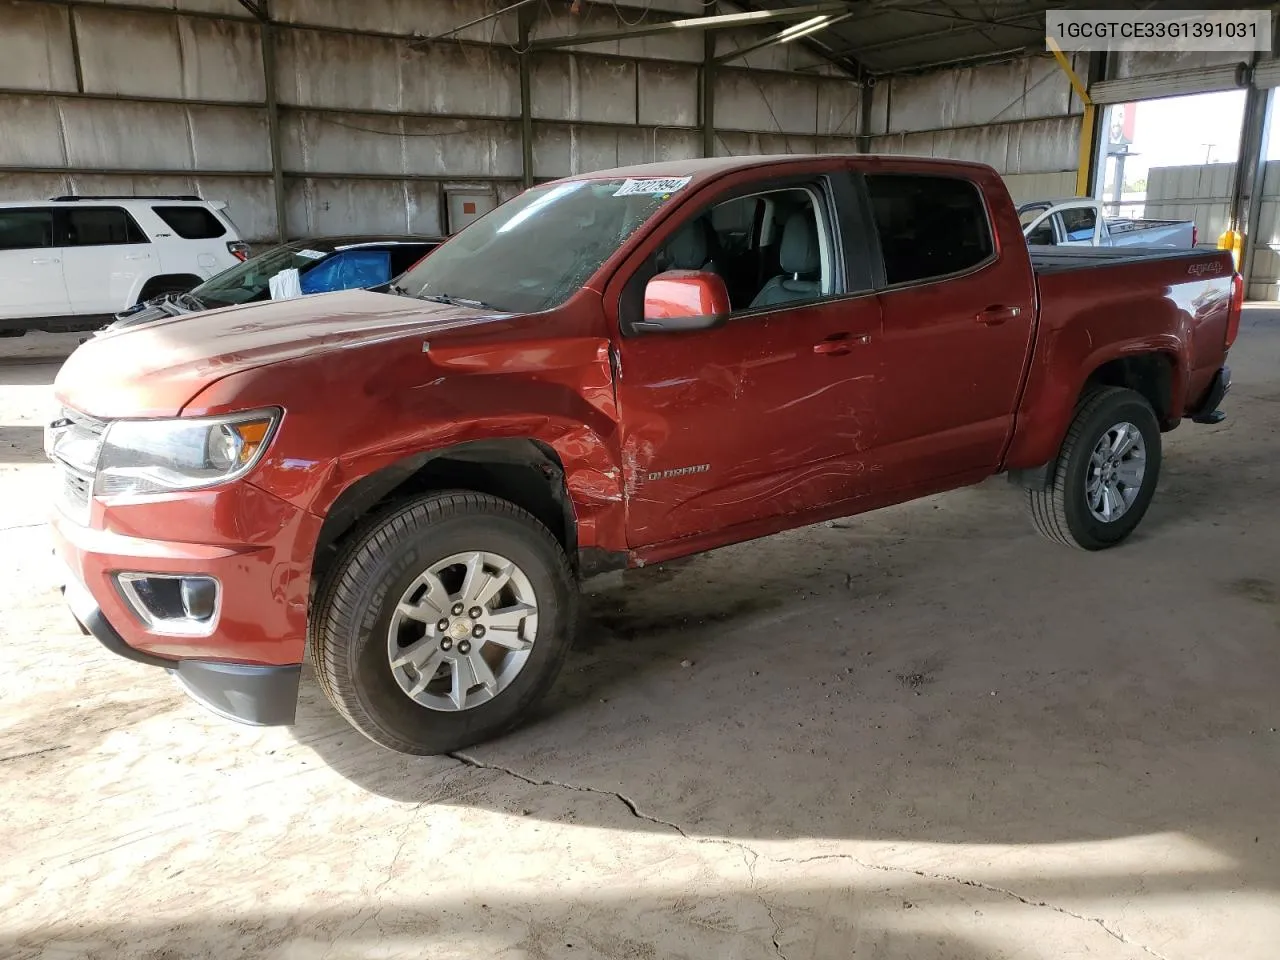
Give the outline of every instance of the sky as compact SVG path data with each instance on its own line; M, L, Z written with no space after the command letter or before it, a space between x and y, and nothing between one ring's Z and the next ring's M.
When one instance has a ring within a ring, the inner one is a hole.
M1135 109L1133 141L1125 168L1125 178L1128 183L1145 176L1149 167L1234 162L1237 155L1245 98L1245 90L1221 92L1147 101L1128 107ZM1280 148L1280 129L1273 129L1268 157L1276 156Z

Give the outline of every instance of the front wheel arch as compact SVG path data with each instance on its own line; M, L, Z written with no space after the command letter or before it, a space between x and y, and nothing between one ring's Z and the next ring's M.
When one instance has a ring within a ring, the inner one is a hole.
M358 480L343 489L326 512L316 547L312 581L322 579L342 540L351 533L362 518L392 502L441 490L466 490L503 499L528 512L554 535L576 568L578 545L576 514L566 485L563 464L550 446L533 439L516 438L467 442L407 456Z

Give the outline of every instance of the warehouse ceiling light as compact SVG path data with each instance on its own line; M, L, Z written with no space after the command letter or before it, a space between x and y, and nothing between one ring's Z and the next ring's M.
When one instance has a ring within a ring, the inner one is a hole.
M533 49L552 49L687 30L712 30L734 28L772 22L800 19L811 25L808 30L798 31L803 24L797 25L794 36L798 37L829 25L833 20L815 25L813 21L825 15L843 14L848 17L847 3L833 2L819 3L774 10L764 10L645 23L624 29L543 39L533 42Z
M850 11L840 16L821 15L791 26L757 43L746 46L730 52L718 58L715 62L722 64L759 50L805 37L849 19L854 15Z
M829 24L832 19L831 15L820 15L787 28L777 33L777 42L784 43L796 38L806 35Z

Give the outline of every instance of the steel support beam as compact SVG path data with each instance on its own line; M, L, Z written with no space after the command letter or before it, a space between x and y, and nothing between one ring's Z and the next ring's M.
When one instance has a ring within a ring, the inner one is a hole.
M517 1L498 10L474 19L437 35L420 37L410 42L410 49L421 49L431 42L448 38L460 32L469 28L499 17L510 11L521 9L537 0L515 0Z
M699 78L700 84L700 113L702 136L702 156L713 157L716 151L715 107L716 39L713 31L704 31L704 56Z
M1084 110L1078 147L1076 190L1076 196L1088 196L1092 189L1092 174L1095 138L1098 126L1096 110L1088 91L1088 84L1077 75L1069 58L1051 37L1047 37L1046 41L1057 62L1084 106Z
M269 8L266 0L262 0L263 11L267 18L260 23L260 46L264 78L271 172L277 225L277 236L281 243L288 239L286 198L281 151L281 139L277 90L275 26L269 18Z
M801 20L824 14L841 14L847 12L847 3L829 2L810 4L777 10L755 11L644 23L623 29L551 38L534 42L533 47L540 50L579 46L602 42L677 32L683 30L717 30L794 20Z
M519 56L519 71L522 171L523 182L526 189L534 184L534 164L531 79L532 61L531 33L537 12L537 7L525 5L518 10Z
M84 86L83 69L76 18L76 12L74 8L68 8L68 20L70 48L73 64L77 92L84 93Z
M1258 234L1261 228L1261 208L1263 199L1266 168L1265 150L1270 138L1271 105L1275 90L1258 90L1263 120L1258 139L1258 151L1255 155L1247 204L1244 208L1244 244L1242 255L1241 272L1246 284L1246 292L1251 279L1258 245Z
M1105 110L1090 102L1086 103L1083 116L1082 115L1077 177L1077 195L1082 196L1094 196L1095 188L1101 186L1100 179L1102 154L1101 149ZM1107 53L1098 51L1090 53L1086 80L1088 89L1106 77L1107 63Z
M871 130L874 106L874 83L864 82L860 90L860 111L859 134L857 140L859 153L871 153L872 134Z
M187 179L206 178L264 179L272 176L271 171L261 170L131 168L101 168L0 165L0 176L20 174L34 175L79 176L89 175ZM395 173L364 173L321 171L296 171L284 170L283 178L295 180L339 180L401 182L405 181L456 184L517 183L521 178L514 176L474 175L427 175Z
M1266 167L1265 154L1269 138L1271 90L1257 88L1251 84L1247 91L1229 215L1230 228L1243 234L1243 247L1238 268L1245 279L1246 291L1255 258ZM1255 53L1253 60L1255 67L1261 55Z

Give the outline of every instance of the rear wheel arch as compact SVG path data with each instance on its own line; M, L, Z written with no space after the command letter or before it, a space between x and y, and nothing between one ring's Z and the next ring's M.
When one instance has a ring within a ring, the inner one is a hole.
M1151 404L1162 432L1173 430L1180 421L1180 403L1179 365L1176 355L1166 351L1151 351L1111 358L1098 364L1084 377L1062 419L1052 457L1048 460L1035 466L1007 470L1009 479L1014 484L1028 490L1044 490L1053 479L1062 447L1081 404L1100 389L1110 387L1129 389L1141 395Z
M1146 398L1151 405L1164 432L1173 429L1181 419L1177 406L1178 401L1177 392L1179 367L1176 355L1163 351L1152 351L1113 358L1097 366L1086 379L1079 392L1077 403L1098 387L1119 387L1133 390Z

